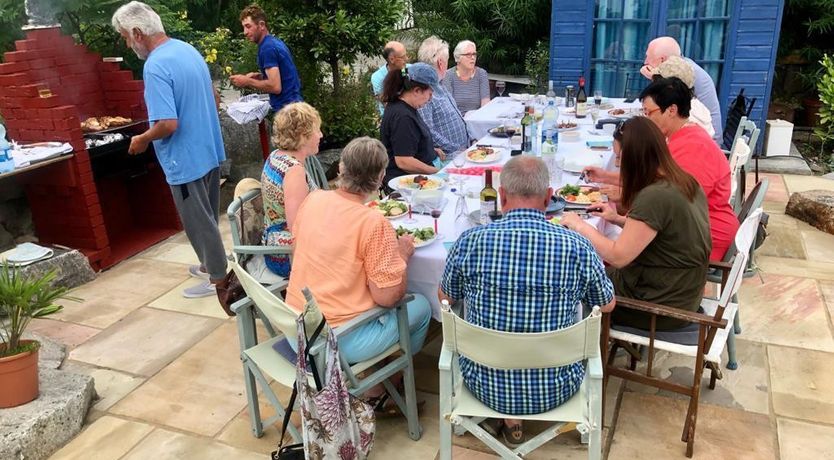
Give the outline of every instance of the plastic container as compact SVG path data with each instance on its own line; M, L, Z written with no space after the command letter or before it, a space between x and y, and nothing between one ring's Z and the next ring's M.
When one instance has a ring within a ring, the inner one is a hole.
M0 123L0 174L9 172L15 169L14 162L11 156L11 146L6 139L6 128Z
M766 121L765 144L764 156L789 155L792 140L793 124L785 120L778 119Z

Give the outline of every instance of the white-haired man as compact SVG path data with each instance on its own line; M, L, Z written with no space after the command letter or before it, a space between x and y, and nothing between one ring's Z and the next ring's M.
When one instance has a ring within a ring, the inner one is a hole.
M465 300L466 320L478 326L503 332L536 333L563 329L576 323L578 302L588 306L600 306L605 313L611 311L615 306L613 286L605 272L602 261L586 238L563 227L551 224L545 217L545 210L552 194L547 166L539 157L519 156L506 163L502 169L499 196L504 217L499 221L465 231L449 251L439 293L441 300ZM555 368L502 370L490 368L461 357L460 366L464 384L482 402L494 410L509 415L537 414L548 411L564 403L579 390L585 371L582 361ZM494 435L502 432L506 443L514 447L524 442L524 437L520 419L510 419L502 421L489 421L482 426Z
M203 297L215 294L215 285L223 279L226 273L226 258L218 225L220 164L225 158L225 154L210 76L203 58L195 48L188 44L167 36L159 16L150 6L137 1L133 1L117 9L112 18L112 24L138 56L145 61L143 76L150 129L132 138L128 153L135 154L145 152L151 142L171 189L174 201L187 236L200 261L200 265L189 267L191 275L206 281L183 290L184 297Z
M417 111L431 132L435 149L439 148L447 155L459 150L467 148L470 144L470 137L464 120L453 97L442 85L438 85L428 103ZM418 50L418 60L432 66L437 72L439 81L444 78L448 68L449 48L447 43L436 36L432 36L423 41Z
M695 97L709 109L712 121L712 125L715 130L713 138L720 146L723 133L720 106L714 82L708 73L696 63L690 59L684 58L692 68L695 76L694 91ZM640 71L642 75L651 80L655 73L655 69L670 56L676 56L681 57L681 47L673 37L663 36L652 40L647 47L644 65Z

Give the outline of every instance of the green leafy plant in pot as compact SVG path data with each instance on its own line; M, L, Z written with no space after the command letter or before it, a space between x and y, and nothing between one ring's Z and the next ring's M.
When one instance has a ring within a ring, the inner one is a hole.
M23 340L22 336L32 319L45 317L60 311L63 307L55 302L61 299L77 301L81 300L67 295L68 287L53 286L52 282L56 276L56 271L51 271L41 276L31 277L24 276L20 269L5 261L0 268L0 311L6 318L0 318L0 390L0 408L14 407L34 400L39 395L38 372L38 351L41 343L33 340Z

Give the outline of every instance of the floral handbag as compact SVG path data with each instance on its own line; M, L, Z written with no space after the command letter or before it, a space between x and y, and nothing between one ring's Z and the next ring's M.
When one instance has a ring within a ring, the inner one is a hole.
M334 334L328 333L327 338L326 362L323 386L319 392L312 388L307 377L307 359L297 359L297 374L296 383L300 400L305 455L308 460L330 459L347 460L361 460L367 458L373 445L375 426L375 418L373 408L367 403L349 393L343 372L339 364L338 347ZM298 357L306 356L306 345L303 316L297 318L298 330Z

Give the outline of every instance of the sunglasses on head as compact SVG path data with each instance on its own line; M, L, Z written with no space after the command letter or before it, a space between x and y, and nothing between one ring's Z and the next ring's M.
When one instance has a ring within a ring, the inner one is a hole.
M622 139L623 135L623 131L624 127L627 122L627 120L619 120L615 126L613 137L617 139Z

